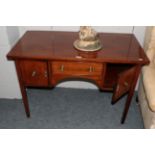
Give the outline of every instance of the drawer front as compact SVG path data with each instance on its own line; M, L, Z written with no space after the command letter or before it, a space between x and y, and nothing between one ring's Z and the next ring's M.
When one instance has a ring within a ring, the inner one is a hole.
M25 85L28 86L39 86L41 87L48 86L48 78L47 63L43 61L35 61L23 60L25 61L20 61L20 66L22 74L22 78L24 82Z
M85 79L87 81L93 82L101 88L103 87L105 69L105 65L101 63L97 63L79 62L72 62L58 61L54 61L50 63L50 67L52 72L51 71L52 75L50 81L52 85L56 85L58 83L64 80L71 79L77 79L75 80Z
M55 61L53 62L52 63L52 71L53 75L58 74L68 75L79 76L101 76L103 71L103 64L101 63L93 63L77 62L69 62L59 61Z

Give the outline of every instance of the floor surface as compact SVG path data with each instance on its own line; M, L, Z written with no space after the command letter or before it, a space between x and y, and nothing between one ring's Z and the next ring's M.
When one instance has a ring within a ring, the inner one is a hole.
M56 88L51 90L51 89L46 90L44 89L28 89L28 94L29 102L31 113L31 118L26 118L23 105L21 100L14 100L0 99L0 128L7 129L143 129L143 124L141 114L138 106L135 100L135 95L133 98L125 124L120 124L120 121L123 110L126 97L124 97L120 100L114 105L111 104L112 93L102 92L102 93L97 90L78 89Z

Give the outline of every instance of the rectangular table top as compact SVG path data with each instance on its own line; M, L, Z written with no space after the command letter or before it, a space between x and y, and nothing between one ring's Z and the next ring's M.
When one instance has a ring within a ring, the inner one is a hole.
M73 44L76 39L78 39L78 33L76 32L67 32L45 31L27 31L23 36L11 50L7 55L8 59L20 59L53 60L61 60L88 61L101 62L124 63L136 63L145 64L149 62L149 61L144 52L142 48L136 38L133 34L129 34L107 33L99 33L99 37L103 47L102 49L98 51L93 53L93 55L94 56L88 56L92 54L88 54L87 53L88 57L83 56L79 55L82 53L81 52L74 48Z

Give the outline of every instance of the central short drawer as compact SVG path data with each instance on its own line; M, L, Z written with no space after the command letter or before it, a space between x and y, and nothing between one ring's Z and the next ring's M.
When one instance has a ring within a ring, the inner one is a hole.
M52 63L52 71L53 75L58 74L68 75L79 76L101 76L103 71L103 64L101 63L97 63L81 62L71 62L59 61L55 61L53 62Z

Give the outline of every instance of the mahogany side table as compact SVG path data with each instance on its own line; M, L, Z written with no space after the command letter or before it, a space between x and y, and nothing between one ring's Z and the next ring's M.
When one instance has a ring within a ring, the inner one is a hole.
M76 79L85 80L92 82L97 85L100 90L105 91L113 91L112 104L116 103L124 94L128 94L127 98L122 116L121 123L124 123L129 109L132 97L134 93L135 88L142 66L148 64L149 61L144 52L142 48L133 34L126 34L104 33L99 34L103 47L102 49L96 52L90 53L85 52L81 52L77 50L73 47L73 43L78 37L78 32L64 32L42 31L27 31L24 35L11 50L7 55L7 58L14 61L15 63L18 77L23 100L24 105L27 117L30 117L30 113L26 90L27 87L53 87L64 80Z

